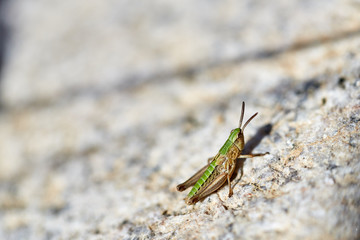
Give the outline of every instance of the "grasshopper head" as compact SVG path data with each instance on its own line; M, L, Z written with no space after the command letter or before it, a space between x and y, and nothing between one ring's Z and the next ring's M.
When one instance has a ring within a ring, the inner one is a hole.
M242 151L244 147L244 136L241 128L236 128L231 131L230 136L229 138L231 142L232 142Z
M241 128L235 128L237 129L233 129L230 134L229 138L231 142L235 142L239 137L241 138L243 136Z

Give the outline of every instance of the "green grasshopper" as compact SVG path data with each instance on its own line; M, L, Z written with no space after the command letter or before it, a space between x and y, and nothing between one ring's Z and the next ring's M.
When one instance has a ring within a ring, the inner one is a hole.
M243 127L241 127L244 115L245 105L243 101L239 125L239 127L231 131L230 135L215 157L208 159L208 164L201 169L186 181L177 186L177 191L183 191L192 185L193 187L185 199L186 204L190 205L195 203L211 194L220 188L227 180L229 189L229 193L228 196L231 197L233 193L231 186L230 179L235 169L237 158L249 158L267 155L269 153L257 154L249 154L243 155L241 154L245 145L243 132L248 123L259 113L256 113L250 117Z

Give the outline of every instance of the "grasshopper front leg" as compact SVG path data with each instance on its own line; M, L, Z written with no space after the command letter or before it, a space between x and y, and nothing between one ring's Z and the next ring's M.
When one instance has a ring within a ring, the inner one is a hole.
M230 179L235 169L236 164L234 163L236 162L230 159L229 160L225 166L227 170L227 179L228 183L229 191L228 197L230 197L234 194L233 193L231 185ZM262 156L269 154L269 152L265 152L267 153L251 154L243 155L239 155L238 159L239 158L250 158Z
M181 192L185 190L189 187L194 185L196 183L206 170L211 162L214 158L212 157L208 159L208 164L206 165L197 172L187 180L184 182L176 186L177 190Z
M250 158L262 156L269 154L269 152L264 153L254 154L239 155L238 158Z

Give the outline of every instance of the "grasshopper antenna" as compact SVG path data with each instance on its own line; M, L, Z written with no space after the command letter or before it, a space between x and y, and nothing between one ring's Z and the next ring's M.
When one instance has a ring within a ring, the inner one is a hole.
M243 132L245 128L248 124L258 113L257 111L252 117L250 117L244 125L242 129Z
M241 117L240 115L239 127L241 130L241 127L244 115L245 106L245 102L243 100L242 104Z

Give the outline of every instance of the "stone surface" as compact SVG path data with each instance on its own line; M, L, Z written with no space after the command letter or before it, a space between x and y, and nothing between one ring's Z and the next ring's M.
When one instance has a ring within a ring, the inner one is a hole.
M272 239L357 239L360 235L360 130L360 6L358 1L279 1L275 4L262 1L180 2L80 1L28 1L8 1L8 21L12 34L1 82L0 141L0 239L230 239L249 238ZM227 186L193 206L186 206L183 200L187 192L176 192L175 185L185 180L206 163L206 159L216 153L238 122L242 100L246 102L246 118L259 111L258 117L246 128L245 137L252 145L253 152L271 152L265 157L237 161L239 168L233 182L234 196L227 198ZM272 128L269 135L262 134L265 126Z

